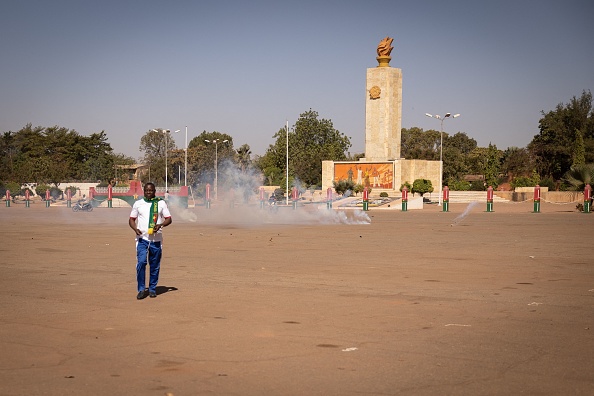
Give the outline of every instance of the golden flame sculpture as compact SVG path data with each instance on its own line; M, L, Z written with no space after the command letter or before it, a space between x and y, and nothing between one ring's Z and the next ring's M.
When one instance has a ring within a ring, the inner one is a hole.
M390 67L389 63L391 59L390 55L393 48L391 45L394 39L387 36L382 40L380 42L377 48L378 57L376 58L379 64L378 67Z
M380 42L377 48L377 52L378 56L390 56L391 52L394 49L391 45L393 41L393 38L387 37L380 41Z

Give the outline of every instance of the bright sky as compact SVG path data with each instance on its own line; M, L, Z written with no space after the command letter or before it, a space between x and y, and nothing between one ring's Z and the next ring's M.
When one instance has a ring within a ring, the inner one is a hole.
M185 145L185 125L188 129L188 141L205 130L231 134L236 148L247 142L255 154L264 154L275 133L289 121L291 127L302 113L310 109L331 120L337 130L352 138L351 154L365 151L365 69L376 67L376 47L385 36L394 37L391 66L403 69L402 126L439 130L440 123L424 114L461 113L461 117L444 121L445 133L465 132L483 147L492 142L502 149L512 146L525 147L537 133L542 110L548 111L589 89L594 92L594 2L590 0L542 1L399 1L395 0L337 1L253 1L51 0L25 1L3 1L0 14L0 132L17 131L30 122L35 126L62 126L86 135L104 130L114 151L138 158L140 139L150 128L182 129L174 138L179 148Z

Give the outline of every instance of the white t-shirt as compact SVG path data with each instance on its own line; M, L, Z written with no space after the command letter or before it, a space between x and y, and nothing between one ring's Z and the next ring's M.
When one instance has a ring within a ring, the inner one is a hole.
M137 221L137 228L142 231L142 235L137 237L150 241L162 241L163 238L161 229L151 235L148 234L148 228L152 203L150 202L146 202L143 198L134 203L130 216ZM166 218L172 217L166 203L163 199L158 202L158 215L156 224L162 224Z

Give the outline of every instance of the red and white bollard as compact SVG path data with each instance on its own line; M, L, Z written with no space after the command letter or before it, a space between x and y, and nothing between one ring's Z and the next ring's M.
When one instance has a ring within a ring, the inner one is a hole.
M50 190L48 190L50 189L46 190L45 199L46 207L50 207Z
M369 209L369 194L368 189L366 186L363 191L363 209L364 211L368 211Z
M326 201L327 205L327 209L332 209L333 195L332 187L331 189L330 186L327 190L327 197Z
M445 212L449 212L449 188L448 186L444 186L443 189L443 206L442 211Z
M209 209L210 209L211 205L211 188L210 184L208 184L206 185L205 196L205 200L206 208Z
M487 212L493 212L493 190L492 186L489 186L487 190Z
M265 192L263 187L261 187L259 191L260 207L262 209L264 208L265 204Z
M113 190L112 186L110 183L107 188L108 188L108 208L112 208Z
M6 190L5 196L6 202L6 207L10 207L10 202L11 198L10 194L10 190Z
M30 207L30 194L29 189L26 189L25 192L25 204L27 208Z
M297 208L298 196L299 196L298 189L295 187L293 187L292 190L291 194L292 194L293 209L295 210Z
M538 185L536 185L534 189L534 209L533 213L540 213L540 186Z
M408 189L405 185L402 191L402 212L407 211L408 197Z

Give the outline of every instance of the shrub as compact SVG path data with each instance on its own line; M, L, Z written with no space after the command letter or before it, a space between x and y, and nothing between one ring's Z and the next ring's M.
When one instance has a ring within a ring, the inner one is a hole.
M21 189L19 184L15 182L8 182L0 184L0 194L1 198L5 198L6 190L10 190L11 197L13 197L20 194L21 193Z
M353 189L353 191L355 194L356 195L364 191L364 186L361 184L356 184Z
M426 193L428 192L430 193L434 191L431 181L426 179L417 179L413 182L413 186L411 191L413 194L418 193L419 193L421 197Z
M47 190L50 190L50 186L45 184L38 184L36 188L35 189L36 194L40 196L44 199L45 199L45 194Z
M333 186L336 193L342 195L348 190L354 191L355 183L351 180L340 180L338 181L333 181Z
M524 176L514 177L510 184L510 186L514 189L518 187L533 187L540 183L540 177L534 170L532 174L530 177L526 176Z
M383 197L388 197L388 193L384 191L385 192L381 192L380 195L380 197L385 198Z
M60 188L56 187L51 187L50 190L50 196L54 199L58 199L63 193L63 192Z

